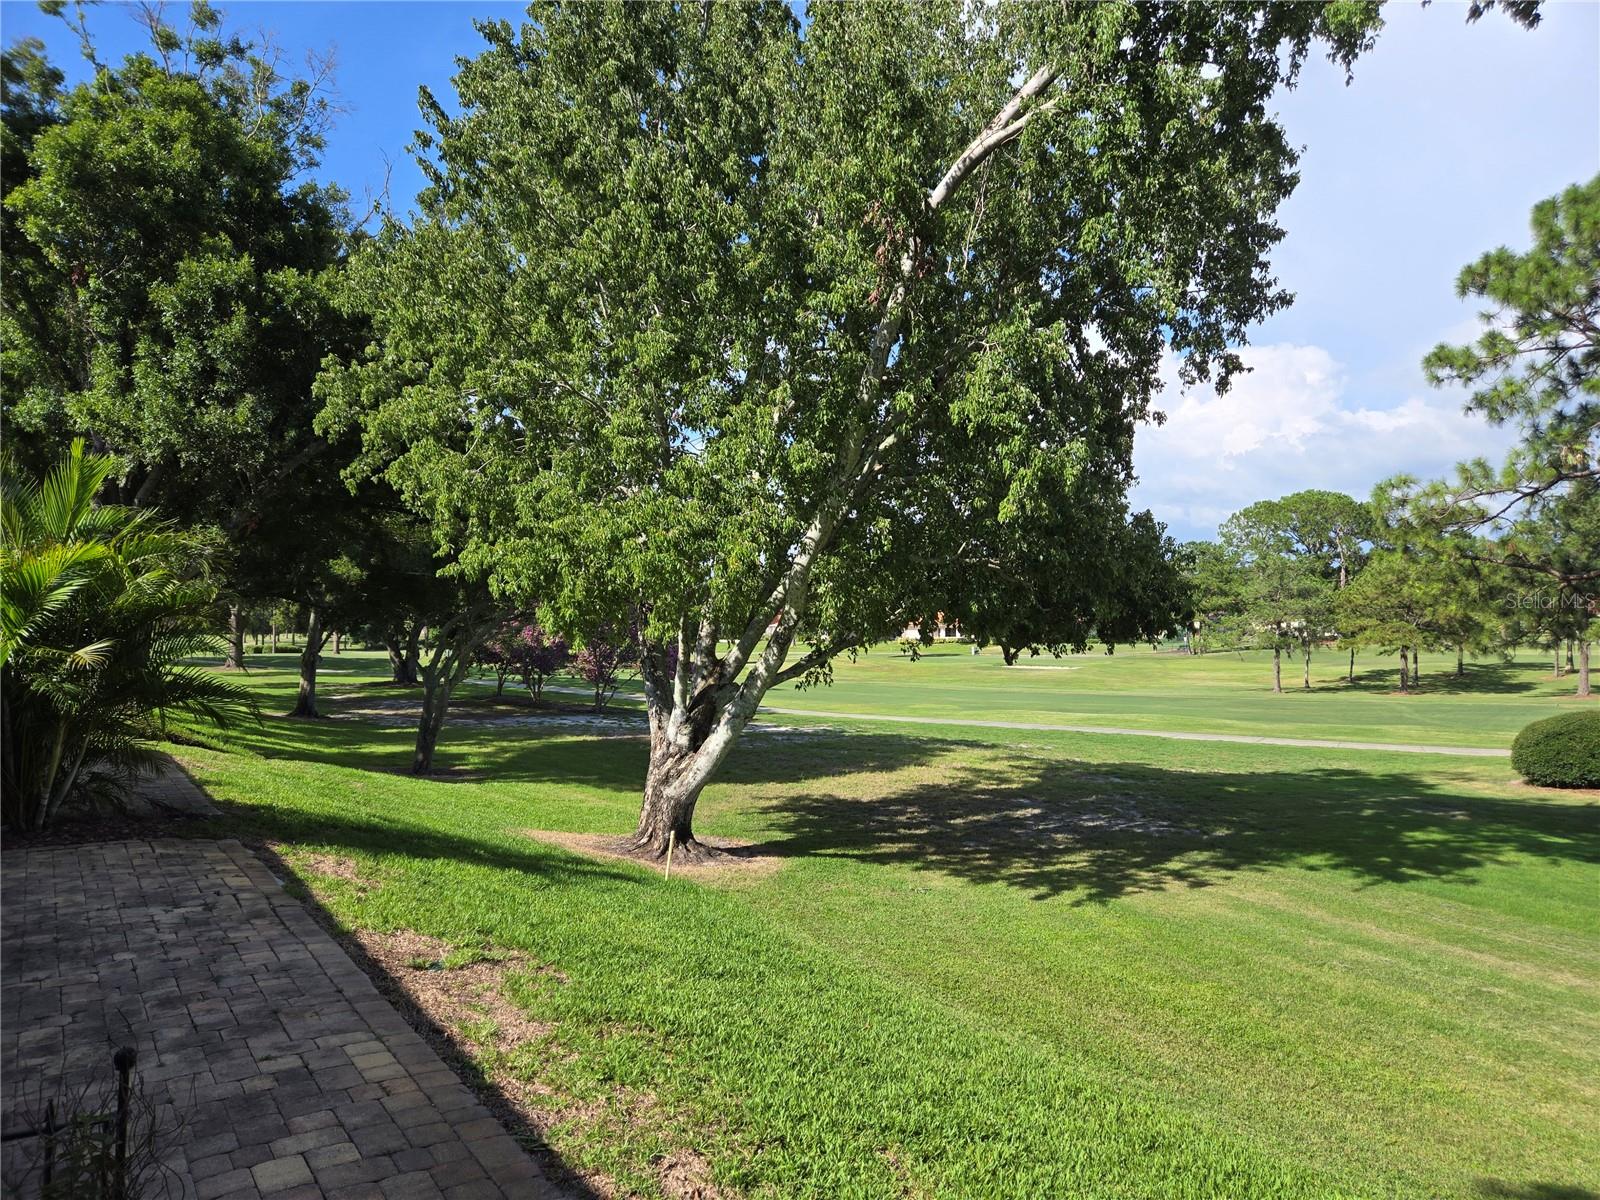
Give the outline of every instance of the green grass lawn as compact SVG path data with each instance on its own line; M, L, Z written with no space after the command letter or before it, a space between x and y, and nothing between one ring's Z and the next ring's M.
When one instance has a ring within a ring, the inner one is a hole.
M693 881L560 851L522 831L627 832L634 820L646 746L527 721L447 726L440 753L451 780L405 777L411 731L366 720L287 721L293 678L287 655L249 676L268 716L227 736L229 751L183 749L181 757L228 808L227 829L276 843L316 896L352 930L412 930L463 946L522 952L507 989L540 1034L512 1052L465 1028L486 1067L535 1080L558 1118L550 1141L567 1160L647 1196L660 1193L659 1162L692 1149L730 1194L778 1197L1509 1197L1574 1200L1600 1195L1600 814L1594 794L1556 794L1519 786L1504 760L840 722L808 735L749 734L700 805L701 832L754 842L777 868ZM1065 660L1076 672L1005 671L996 655L935 654L915 664L881 651L841 668L835 688L778 702L820 709L1503 746L1519 726L1564 704L1543 663L1476 665L1485 693L1445 689L1442 663L1425 663L1425 695L1393 698L1374 676L1352 689L1332 682L1333 655L1310 696L1265 694L1264 661L1132 654ZM377 680L378 656L344 654L322 684L333 711L405 694ZM485 697L457 707L468 719L498 712ZM347 859L359 881L325 869Z
M1300 690L1301 663L1284 658L1285 694L1273 695L1270 652L1219 653L1197 656L1135 648L1061 658L1025 658L1009 669L994 648L974 657L967 646L935 646L914 663L891 647L881 647L838 669L833 687L803 691L781 689L769 695L770 703L785 707L967 719L1000 719L1029 722L1434 745L1508 747L1516 732L1530 721L1584 703L1574 698L1575 676L1554 680L1551 660L1527 653L1514 660L1468 660L1464 678L1456 678L1454 655L1424 654L1422 691L1415 695L1397 695L1397 660L1369 654L1358 657L1355 684L1346 683L1348 658L1333 650L1314 654L1311 692Z

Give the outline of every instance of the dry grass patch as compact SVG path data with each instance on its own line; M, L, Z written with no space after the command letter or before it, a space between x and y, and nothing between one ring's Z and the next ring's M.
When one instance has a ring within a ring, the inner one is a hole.
M369 888L382 886L363 877L354 861L348 857L319 853L312 853L304 857L301 861L302 866L320 876L342 879Z
M1600 802L1600 789L1572 787L1552 787L1536 784L1520 778L1513 778L1502 785L1510 788L1523 790L1558 800Z
M359 865L355 860L347 856L315 851L301 851L290 845L277 842L265 842L265 849L281 864L285 864L296 872L312 876L316 880L337 880L350 885L360 893L381 889L381 882L363 874Z
M505 998L502 987L507 971L531 969L525 956L509 952L455 949L442 940L403 930L387 934L357 931L353 935L368 956L399 984L414 1004L444 1028L464 1031L469 1042L505 1052L548 1035L552 1027L529 1019L522 1009Z
M692 1150L674 1152L656 1165L664 1194L674 1200L730 1200L728 1195L712 1183L710 1163L700 1154Z

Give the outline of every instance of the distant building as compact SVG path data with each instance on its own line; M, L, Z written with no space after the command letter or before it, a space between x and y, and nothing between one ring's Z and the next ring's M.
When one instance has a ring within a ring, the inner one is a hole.
M929 639L936 642L961 640L961 634L958 621L946 622L944 614L940 613L935 617ZM902 640L921 640L922 635L920 623L912 622L906 625L900 635Z

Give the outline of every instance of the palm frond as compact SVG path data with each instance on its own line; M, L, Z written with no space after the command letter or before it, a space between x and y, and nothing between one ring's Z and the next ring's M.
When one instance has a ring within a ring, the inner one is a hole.
M34 531L54 541L69 541L75 537L78 525L93 512L95 498L104 482L116 467L116 460L109 455L85 454L83 439L73 441L69 452L25 499L23 505L26 523Z
M212 649L217 635L214 587L204 572L212 548L204 538L176 529L146 511L95 503L95 496L115 465L107 456L87 454L78 442L41 482L28 481L8 469L0 495L0 658L8 734L3 796L6 821L32 827L48 815L65 780L56 780L52 747L70 732L73 762L81 753L101 767L94 778L149 756L145 742L161 736L169 715L223 726L258 711L250 695L234 684L184 664L185 659Z

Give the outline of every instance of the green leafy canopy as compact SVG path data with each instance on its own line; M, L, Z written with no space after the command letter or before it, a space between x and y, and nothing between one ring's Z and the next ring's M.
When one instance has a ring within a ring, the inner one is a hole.
M832 656L875 642L905 617L968 598L988 559L1022 578L989 597L1043 596L1069 570L1084 612L1116 612L1119 551L1163 536L1137 528L1127 510L1134 426L1151 415L1163 355L1176 354L1182 378L1227 384L1248 326L1288 301L1266 262L1281 233L1273 213L1295 184L1296 155L1266 105L1319 41L1348 66L1379 27L1374 4L997 4L817 5L803 30L787 5L533 4L524 23L483 22L487 48L457 74L458 116L424 93L426 191L412 227L389 226L351 268L352 300L378 334L363 361L323 378L324 429L360 428L366 450L359 471L383 473L434 525L439 541L509 594L542 596L557 627L638 626L651 718L690 802L771 685L824 672ZM1039 604L1040 625L1004 630L1017 644L1075 642L1077 631ZM1007 527L1055 534L1036 556L1016 552ZM1173 608L1171 589L1155 587L1136 603ZM1149 629L1160 617L1120 612L1128 629Z
M1263 105L1320 36L1348 63L1377 27L1371 6L998 6L984 23L953 4L921 6L914 22L896 5L819 7L803 35L786 6L537 6L522 27L486 22L487 51L461 68L459 118L425 97L432 185L413 229L389 228L352 271L357 298L381 334L365 362L324 380L329 423L362 426L372 469L385 471L461 550L515 589L538 589L566 611L622 619L639 609L652 639L678 641L686 616L736 637L782 608L781 581L809 537L815 545L800 633L838 650L870 640L962 568L962 530L1035 519L1121 524L1135 422L1149 414L1160 356L1170 346L1188 378L1231 375L1247 324L1284 303L1264 257L1281 235L1271 213L1293 185L1295 155ZM948 175L1000 114L1004 147L950 185ZM1013 105L1019 81L1043 69L1047 84Z

